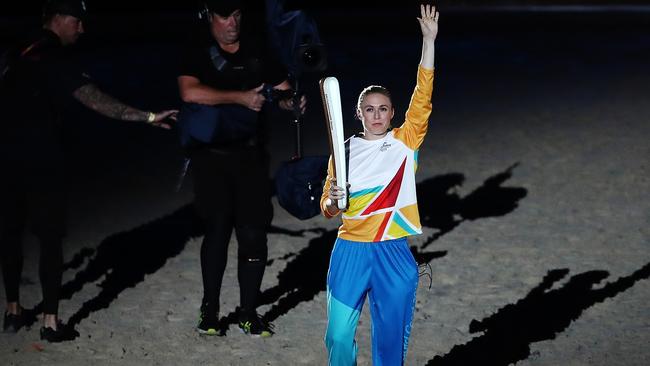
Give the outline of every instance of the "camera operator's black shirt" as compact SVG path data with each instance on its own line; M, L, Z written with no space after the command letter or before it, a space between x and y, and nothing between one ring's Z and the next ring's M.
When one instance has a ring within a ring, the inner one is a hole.
M57 35L50 31L43 29L15 48L3 85L2 107L6 112L7 121L4 125L0 143L2 147L1 155L21 164L31 165L36 169L50 165L60 165L62 161L62 135L61 114L73 100L73 92L90 81L82 74L73 58L66 52Z
M236 90L240 91L247 90L257 87L264 83L275 86L288 78L287 71L279 61L268 52L265 44L252 38L240 39L240 49L234 53L228 53L221 49L218 44L214 43L220 55L228 62L221 72L217 71L210 57L209 48L213 44L194 47L187 52L180 65L179 75L193 76L199 79L201 83L219 90Z
M221 49L217 43L199 45L191 48L184 54L185 56L181 61L178 76L192 76L198 79L202 84L219 90L236 91L243 91L252 89L264 84L275 86L288 79L288 72L280 62L268 49L264 43L253 36L240 38L240 47L236 53L228 53ZM263 110L258 115L257 131L256 136L252 138L258 145L262 146L266 143L267 135L267 113ZM219 72L212 61L209 49L213 45L217 47L218 52L227 63ZM224 145L220 143L215 142L205 146L222 149Z

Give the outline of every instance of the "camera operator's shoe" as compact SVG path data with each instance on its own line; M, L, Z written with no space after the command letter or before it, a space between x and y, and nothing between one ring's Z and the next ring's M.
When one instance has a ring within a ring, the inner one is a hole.
M246 312L240 311L239 320L239 327L243 333L250 335L254 337L270 337L275 333L272 329L273 325L265 321L255 312Z
M57 324L57 330L49 327L40 327L40 339L47 341L51 343L55 343L73 340L80 335L75 329L69 328L60 321Z
M202 304L200 309L199 320L196 328L199 333L205 335L220 335L220 329L218 317L218 311L215 311L206 304Z
M3 332L8 333L16 333L21 328L25 325L24 311L18 314L12 314L6 311L5 311L4 315L3 328Z

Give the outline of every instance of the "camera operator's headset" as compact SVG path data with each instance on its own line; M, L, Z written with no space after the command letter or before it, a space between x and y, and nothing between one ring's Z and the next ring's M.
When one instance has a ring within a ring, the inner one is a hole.
M210 11L208 7L207 2L202 1L199 5L198 18L201 20L208 21L209 23L210 19Z

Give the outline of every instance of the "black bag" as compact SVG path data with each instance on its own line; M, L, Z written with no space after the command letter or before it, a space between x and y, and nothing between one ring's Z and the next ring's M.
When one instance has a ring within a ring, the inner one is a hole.
M309 156L283 162L276 172L275 181L275 187L278 203L293 216L301 220L305 220L316 216L320 214L320 200L323 189L324 181L327 175L328 156Z
M227 104L215 106L205 105L193 103L184 103L181 108L177 118L177 125L181 145L185 148L189 148L203 144L225 144L248 140L256 135L258 127L258 113L243 106L231 104Z

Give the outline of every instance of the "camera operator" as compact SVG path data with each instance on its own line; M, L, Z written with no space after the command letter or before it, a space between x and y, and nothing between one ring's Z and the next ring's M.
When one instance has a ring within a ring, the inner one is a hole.
M201 144L188 151L191 161L196 210L204 221L206 230L201 249L201 265L204 291L197 330L202 334L215 335L219 333L219 303L220 291L227 260L227 248L234 228L238 244L238 276L240 291L239 326L245 333L258 336L272 336L270 326L262 322L256 312L261 284L267 260L267 229L272 219L271 188L269 177L269 157L264 145L264 124L262 111L268 96L278 94L264 90L264 84L272 85L275 90L290 90L287 71L267 50L258 39L241 32L242 15L242 2L238 0L209 0L204 5L211 35L209 44L197 47L185 55L178 78L180 96L184 102L215 106L239 107L240 114L250 116L252 110L257 128L249 136L228 141L226 136L220 136L219 142ZM295 110L304 111L306 101L303 97L282 99L277 104L284 110ZM219 123L236 123L233 118Z

